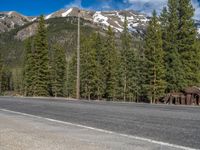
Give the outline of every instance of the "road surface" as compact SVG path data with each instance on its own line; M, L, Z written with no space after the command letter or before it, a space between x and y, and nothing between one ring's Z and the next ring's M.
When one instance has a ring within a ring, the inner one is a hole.
M177 148L184 149L200 149L200 107L173 106L165 105L152 105L146 104L124 103L102 102L82 101L51 99L18 98L0 97L0 132L5 130L6 124L13 121L16 125L19 124L27 125L27 128L35 123L39 122L41 127L47 126L44 128L46 129L50 128L49 132L54 130L58 126L64 131L69 132L73 135L75 139L81 139L82 135L86 135L91 132L87 137L91 143L84 143L86 144L95 146L98 150L98 146L107 141L108 147L116 150L116 146L120 149L133 149L137 147L142 149L173 149ZM80 135L75 136L73 131L77 131L74 128L81 130ZM101 144L94 142L99 141L95 135L99 135L102 139ZM5 140L0 135L0 146L2 146ZM18 131L13 129L15 127L10 127L17 133L21 133ZM77 141L69 138L76 143ZM86 149L95 149L94 147ZM61 127L59 126L65 126L68 128ZM106 141L103 137L107 137ZM119 145L123 146L125 147L120 147ZM106 147L102 148L106 150ZM35 128L39 130L40 128Z

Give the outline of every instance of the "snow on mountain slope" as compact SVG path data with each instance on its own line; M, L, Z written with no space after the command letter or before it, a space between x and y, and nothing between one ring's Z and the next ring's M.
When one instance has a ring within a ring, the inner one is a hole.
M101 27L106 30L109 27L107 26L111 26L116 32L122 32L123 30L123 26L125 18L125 15L127 18L129 31L133 33L144 34L147 26L148 24L149 18L147 15L133 11L134 10L129 10L109 11L94 11L86 10L82 10L81 9L80 14L83 19L91 21L92 23L97 25ZM60 10L50 15L50 17L48 14L48 19L58 17L77 16L78 16L79 9L77 8L70 8L66 10ZM196 20L195 21L196 25L198 29L198 33L200 34L200 21Z
M67 17L69 13L70 14L71 13L73 9L71 7L70 9L63 13L62 12L62 17Z
M84 19L89 21L94 25L98 26L104 29L105 31L110 25L114 30L116 32L122 32L123 30L123 26L125 18L125 15L127 18L129 31L133 33L134 34L136 33L141 35L145 33L146 28L148 24L149 18L147 15L136 12L132 10L128 10L110 11L99 11L83 10L83 8L80 12L80 16ZM33 22L37 20L39 18L37 17L27 17L23 15L13 11L9 11L11 12L0 12L0 33L3 32L8 31L18 26L21 26L29 22ZM50 18L64 17L75 16L77 17L79 12L79 8L77 8L73 7L73 8L66 9L62 9L45 16L45 20L52 19ZM196 25L197 25L199 34L200 34L200 21L196 20L195 19Z
M8 31L15 28L15 27L24 25L25 24L31 21L30 20L28 17L27 17L16 12L12 11L8 12L0 12L0 32L3 32Z
M122 32L123 30L123 26L125 18L126 15L127 17L129 30L133 32L136 32L141 33L146 27L149 19L148 19L146 15L142 14L136 12L131 10L127 11L97 11L81 10L81 16L83 19L88 20L97 25L102 27L103 29L107 29L109 25L110 26L117 32ZM46 18L51 19L49 18L61 17L74 16L78 16L78 13L79 9L77 8L71 8L67 10L61 10L54 13L46 16Z
M108 17L103 16L99 10L98 12L96 12L93 16L93 21L96 23L100 23L104 25L109 26L110 24L108 22Z
M14 11L11 11L7 13L10 17L11 16L13 12Z
M50 18L52 18L50 17L54 14L50 14L46 16L45 19L46 20Z

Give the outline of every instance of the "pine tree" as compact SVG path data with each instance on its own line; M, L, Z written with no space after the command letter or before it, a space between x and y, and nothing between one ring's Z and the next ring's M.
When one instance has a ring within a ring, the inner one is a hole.
M123 93L123 97L124 101L129 100L127 99L131 100L136 99L136 96L138 92L137 85L137 76L136 76L138 72L137 71L136 53L132 47L131 49L131 36L128 30L128 24L126 16L125 15L124 28L123 32L121 36L122 45L121 56L122 60L121 63L122 71L121 73L122 77ZM120 76L120 74L117 75Z
M181 58L183 77L183 86L184 88L190 86L196 85L196 84L200 83L199 68L200 63L199 62L199 57L200 56L196 55L198 51L196 47L196 42L197 32L193 18L194 14L194 9L192 5L191 0L179 0L179 5L178 9L179 17L179 23L178 30L179 28L178 37L178 50L180 54Z
M76 97L76 72L77 74L76 70L77 62L77 57L76 53L74 53L71 58L72 59L69 59L67 63L68 63L67 66L68 70L67 68L67 82L66 80L67 86L66 84L67 88L67 96L70 97L74 97L72 98Z
M200 40L198 39L196 43L196 49L197 53L196 51L196 57L193 63L197 65L197 68L195 68L199 70L196 70L196 75L199 80L200 80ZM193 85L195 85L199 87L200 87L200 82L196 81L198 82Z
M136 76L137 74L138 82L137 80L138 84L137 84L138 86L138 91L137 102L140 101L142 101L143 102L148 100L147 95L146 82L147 78L146 80L147 73L146 71L147 67L146 69L145 54L145 46L144 42L141 41L140 45L138 49L138 55L136 61L137 59L137 63L136 66L138 67L137 71L138 69Z
M105 77L105 86L106 84L105 91L105 96L108 100L112 100L116 99L117 89L117 72L119 60L118 53L115 46L115 38L114 33L111 28L112 27L109 27L107 32L107 36L106 39L104 53L105 51L105 56L103 65Z
M34 55L32 45L32 39L28 39L26 42L25 48L24 63L23 78L24 78L23 85L24 95L27 96L33 96L33 84L34 86L33 79L33 75L35 74L34 67Z
M148 91L148 96L151 101L151 103L155 103L156 100L162 96L163 96L165 89L165 83L164 79L165 77L164 58L164 52L162 48L162 35L161 30L158 19L156 13L156 11L154 11L153 14L153 16L149 23L149 25L147 29L147 33L145 39L145 50L146 72L147 74L146 87Z
M128 64L129 62L128 57L130 57L130 41L131 43L130 36L128 31L128 27L127 18L125 15L124 25L124 29L123 32L121 36L122 45L122 49L121 53L122 59L121 63L122 65L122 77L123 93L123 98L125 102L126 100L128 91L127 89L128 73L129 75Z
M13 68L11 69L12 75L12 85L14 92L18 93L18 94L22 95L24 94L23 87L24 89L23 84L23 79L24 81L23 76L23 68L19 67L15 67L17 68Z
M63 48L58 45L54 45L53 48L53 59L51 65L51 89L53 96L58 97L63 97L64 95L64 91L66 75L66 61L65 52Z
M49 62L48 45L47 41L46 32L45 21L43 16L41 16L39 20L38 30L36 36L35 35L34 48L34 56L35 62L34 69L35 73L34 80L34 87L33 91L34 91L33 95L36 96L48 96L49 94L48 90L49 80Z
M1 95L3 91L2 90L2 80L3 66L3 62L1 52L0 55L0 93Z
M96 51L93 45L94 45L95 34L94 34L89 37L86 38L86 37L82 40L81 55L81 93L83 97L88 99L89 100L93 97L95 97L95 92L96 88L95 87L97 79L97 66Z
M102 99L104 93L105 85L103 81L104 81L105 77L105 75L103 73L103 54L104 56L103 51L103 41L100 35L100 33L97 34L95 34L94 33L92 41L93 40L94 40L93 49L95 49L96 65L96 72L95 76L96 75L94 91L95 91L94 93L98 100Z
M161 17L162 36L163 40L163 48L165 52L165 60L166 72L167 92L176 92L180 91L183 87L183 79L182 75L183 75L182 67L180 59L180 55L178 49L178 26L179 22L178 13L178 1L176 0L169 0L168 3L168 12L166 12L166 9L163 9L163 11Z
M12 73L9 66L5 65L3 65L2 72L2 87L1 87L3 92L6 91L12 91L13 90L12 77Z
M168 42L167 39L168 41L167 34L168 36L169 22L168 18L169 20L169 16L168 12L167 7L164 7L160 15L159 19L161 23L162 38L163 44L163 49L166 50Z

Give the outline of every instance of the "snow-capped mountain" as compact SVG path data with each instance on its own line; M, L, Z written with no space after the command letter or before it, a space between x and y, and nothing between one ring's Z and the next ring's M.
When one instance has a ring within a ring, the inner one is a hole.
M127 17L128 23L128 27L130 32L135 33L144 34L144 32L147 26L149 19L147 15L136 12L132 10L111 11L97 11L85 10L81 10L80 13L81 18L82 18L89 21L94 25L96 25L106 30L108 26L111 26L116 32L120 32L123 30L123 26L125 18L126 15ZM28 17L13 11L9 11L11 12L0 12L0 33L3 32L8 31L15 28L16 27L25 25L26 23L33 22L39 18L37 17ZM45 16L45 20L47 20L53 18L61 17L78 16L79 10L78 8L70 8L68 9L64 9L57 11ZM200 33L200 21L196 21L196 26L197 24L199 35Z
M107 29L108 26L111 26L116 32L120 32L123 30L123 26L125 18L126 15L127 17L128 23L128 27L130 31L137 32L142 32L146 27L149 19L148 18L145 14L141 14L136 12L132 10L124 11L125 10L119 11L97 11L81 10L80 13L80 15L83 19L91 21L92 23L102 27L102 28ZM58 17L77 16L78 16L79 9L77 8L70 8L66 10L60 10L44 17L47 19Z
M81 10L80 13L81 18L82 18L89 21L93 24L101 27L106 30L108 26L110 26L117 32L121 32L123 29L123 25L125 17L125 14L127 17L129 30L135 32L141 32L145 29L148 22L148 19L146 15L138 13L132 10L128 11L97 11ZM8 31L16 27L21 26L29 22L32 22L38 19L38 17L28 17L13 11L9 12L0 12L0 32L3 32ZM47 20L53 18L59 17L78 16L79 9L77 8L71 8L67 9L64 9L57 11L45 16L46 21Z
M133 33L145 34L144 33L144 32L148 24L150 17L149 17L145 14L140 13L133 10L129 10L109 11L97 11L81 10L80 13L80 15L83 19L91 21L92 23L97 25L103 28L103 29L107 29L109 25L110 26L117 32L122 32L123 30L123 26L125 18L125 15L127 18L129 31ZM56 12L50 14L46 16L45 17L46 21L48 19L59 17L78 16L79 9L77 8L70 8L66 10L63 9ZM200 34L200 22L199 20L195 20L195 25L196 23L198 33Z
M11 12L0 12L0 32L3 32L8 31L15 28L19 26L22 26L31 21L31 17L28 17L18 13L14 11L9 11Z

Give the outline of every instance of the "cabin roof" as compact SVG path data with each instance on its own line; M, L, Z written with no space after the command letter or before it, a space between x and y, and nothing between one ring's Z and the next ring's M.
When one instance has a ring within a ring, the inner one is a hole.
M200 88L195 86L194 87L190 87L185 89L183 92L187 94L195 94L199 96L200 96Z

